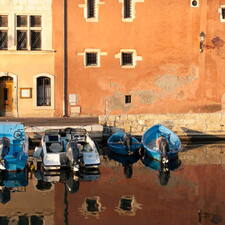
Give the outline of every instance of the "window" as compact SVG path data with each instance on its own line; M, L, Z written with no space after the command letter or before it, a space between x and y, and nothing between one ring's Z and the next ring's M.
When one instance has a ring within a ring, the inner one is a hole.
M96 0L87 0L87 18L95 18L96 16L95 17L96 13L95 12Z
M0 15L0 50L7 50L8 48L8 16L6 15Z
M125 104L127 104L131 103L131 95L125 95Z
M220 11L221 17L221 21L225 22L225 6L223 7L221 7L221 13Z
M122 52L121 55L121 62L122 66L133 65L133 53L131 52Z
M124 18L126 19L127 18L131 18L132 16L132 11L130 10L132 10L131 6L132 2L131 1L133 0L124 0Z
M137 64L137 61L141 61L143 60L141 56L138 56L136 50L134 49L121 49L120 52L115 55L115 59L116 58L120 60L120 66L123 68L128 69L135 68Z
M51 79L47 77L42 76L37 78L37 106L51 106Z
M97 58L97 52L86 52L86 66L97 66L98 65Z
M41 29L42 25L41 16L34 15L30 16L24 15L17 15L16 29L17 31L17 50L41 50Z

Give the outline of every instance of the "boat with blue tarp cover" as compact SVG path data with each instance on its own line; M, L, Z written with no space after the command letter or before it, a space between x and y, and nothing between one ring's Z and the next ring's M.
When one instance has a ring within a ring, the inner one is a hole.
M162 125L158 124L159 125L155 125L147 130L143 135L142 138L142 143L145 153L146 154L150 157L156 160L161 161L163 157L169 160L176 157L177 157L179 151L181 151L181 142L179 138L174 132Z
M23 170L26 166L27 165L28 153L28 138L25 133L25 129L23 124L18 122L1 122L0 125L0 170L15 171L19 170Z
M141 143L134 137L133 137L129 134L125 133L124 131L120 130L110 136L107 142L108 145L111 150L116 153L122 155L128 155L133 154L138 152L141 147Z

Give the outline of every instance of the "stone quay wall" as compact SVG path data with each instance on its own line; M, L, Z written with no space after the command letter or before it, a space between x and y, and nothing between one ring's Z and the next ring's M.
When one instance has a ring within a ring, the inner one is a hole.
M199 113L177 114L133 114L125 115L127 114L119 115L112 115L106 116L108 115L99 116L99 123L103 125L107 128L112 132L118 129L123 129L127 132L129 132L134 135L141 135L150 127L156 124L161 124L169 128L179 135L214 135L225 136L225 113L220 112L218 113Z

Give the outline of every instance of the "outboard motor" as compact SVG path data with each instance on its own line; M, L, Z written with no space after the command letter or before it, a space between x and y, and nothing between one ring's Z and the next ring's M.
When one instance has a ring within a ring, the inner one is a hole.
M129 156L132 152L131 150L132 140L132 136L130 134L126 134L124 137L124 145L127 147L128 151Z
M66 149L66 155L69 161L69 164L74 171L78 171L79 169L79 149L77 145L77 142L76 141L72 141L68 143Z
M168 158L167 154L169 151L169 146L168 142L165 137L161 137L160 139L159 148L162 154L161 164L162 162L163 164L168 163Z

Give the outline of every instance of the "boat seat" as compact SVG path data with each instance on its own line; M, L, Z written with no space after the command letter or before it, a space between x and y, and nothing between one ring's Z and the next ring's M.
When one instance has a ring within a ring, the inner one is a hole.
M58 143L51 143L51 145L49 147L50 151L54 153L62 152L63 151L63 147L62 144Z

